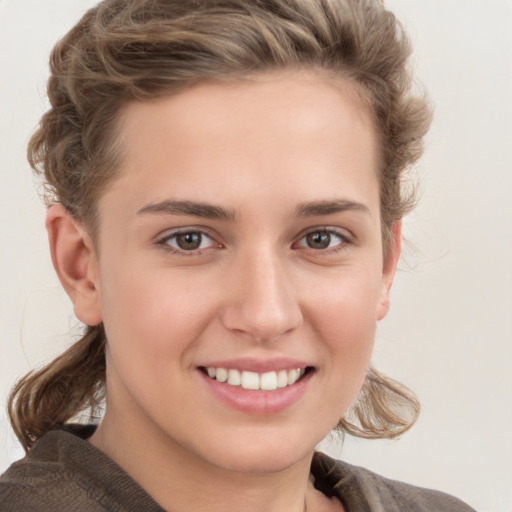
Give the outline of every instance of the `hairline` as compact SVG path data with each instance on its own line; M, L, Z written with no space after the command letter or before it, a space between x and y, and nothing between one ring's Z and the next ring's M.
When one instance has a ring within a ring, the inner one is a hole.
M216 85L236 86L246 83L254 83L281 75L295 74L307 78L319 78L339 91L349 95L350 99L354 100L360 111L362 120L371 130L374 136L377 159L377 163L375 171L379 186L379 212L381 224L381 236L384 255L393 243L392 226L384 226L382 212L382 192L381 188L382 174L382 165L384 157L384 142L372 104L372 98L370 92L351 74L349 69L341 70L318 65L313 63L309 64L300 63L296 65L274 66L252 72L234 72L227 75L209 76L200 77L172 88L167 87L156 91L149 97L142 99L134 97L120 100L113 122L113 126L108 139L111 168L111 174L94 198L93 203L88 210L87 214L78 219L86 228L98 254L100 250L99 233L101 222L99 211L100 202L107 191L122 175L125 152L121 136L124 119L129 105L136 103L150 103L165 98L174 97L194 88L211 84Z

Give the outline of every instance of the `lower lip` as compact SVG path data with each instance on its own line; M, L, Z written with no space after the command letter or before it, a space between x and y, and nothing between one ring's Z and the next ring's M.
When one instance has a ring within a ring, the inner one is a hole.
M246 413L263 415L268 414L275 414L285 410L300 400L306 390L311 377L314 372L310 371L294 384L289 386L272 391L254 390L247 390L240 387L229 385L210 378L202 372L199 371L205 382L213 394L230 407Z

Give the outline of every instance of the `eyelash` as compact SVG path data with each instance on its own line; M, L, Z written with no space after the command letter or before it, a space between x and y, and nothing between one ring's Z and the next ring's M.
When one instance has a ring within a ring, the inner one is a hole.
M212 236L205 232L204 229L198 228L187 228L178 230L166 235L155 242L160 248L166 252L183 256L192 256L200 254L205 251L210 249L213 247L201 248L194 250L187 250L171 246L169 243L172 239L176 240L181 235L199 234L201 238L200 244L202 245L204 238L208 238L212 243L211 245L221 249L223 245L215 241Z
M349 246L353 244L353 239L343 231L328 227L317 227L306 232L299 237L297 242L292 245L302 247L318 254L334 254L345 249ZM339 242L334 247L330 247L323 249L317 249L304 245L302 246L298 244L309 236L316 234L326 234L330 237L335 237L339 239Z
M187 228L175 231L157 240L156 245L166 252L183 256L193 256L198 255L213 248L223 248L222 244L218 242L203 229L199 228ZM301 247L317 254L333 254L345 249L354 243L351 237L339 230L327 227L317 227L302 234L298 237L297 241L292 244L293 249ZM204 237L208 238L212 242L209 247L192 250L188 250L171 246L169 242L176 239L181 235L192 235L193 233L201 236L200 244L202 245ZM324 249L317 249L304 245L299 244L310 235L325 234L331 237L336 237L340 241L333 247L328 247Z

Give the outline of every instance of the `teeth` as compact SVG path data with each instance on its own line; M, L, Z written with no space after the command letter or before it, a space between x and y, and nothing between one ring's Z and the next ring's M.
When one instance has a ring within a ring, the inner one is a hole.
M260 389L259 374L254 372L246 371L242 371L242 379L241 384L242 388L249 390L256 390Z
M228 378L228 374L227 370L222 368L218 368L217 370L216 368L216 380L218 380L220 382L226 382Z
M228 384L229 384L233 386L239 386L241 383L241 376L239 371L235 369L232 369L228 370L228 381L227 379Z
M293 369L288 371L288 385L292 385L293 384L297 381L300 376L300 370L298 369Z
M260 374L255 372L247 371L240 371L236 369L230 369L209 367L206 369L209 377L223 383L233 386L238 386L248 390L260 390L271 391L292 385L298 381L305 373L305 369L299 369L281 370L277 372L273 371Z
M277 384L278 388L282 388L287 386L288 384L288 373L286 370L282 370L278 372L277 377Z
M268 390L268 391L277 389L278 385L277 380L277 376L276 372L269 372L262 374L260 378L260 389L264 390Z

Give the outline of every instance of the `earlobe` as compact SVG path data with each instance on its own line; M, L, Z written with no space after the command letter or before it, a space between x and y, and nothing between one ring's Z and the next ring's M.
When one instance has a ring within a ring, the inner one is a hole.
M381 296L377 311L377 320L383 319L386 315L389 309L390 304L389 299L391 287L392 286L401 252L401 240L402 222L398 221L393 224L392 231L392 239L386 252L383 265Z
M97 325L103 322L99 303L98 286L98 271L96 254L91 240L85 228L73 218L63 205L53 205L47 210L46 225L49 241L52 263L61 283L73 304L75 314L79 320L88 325Z

